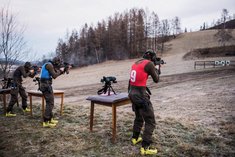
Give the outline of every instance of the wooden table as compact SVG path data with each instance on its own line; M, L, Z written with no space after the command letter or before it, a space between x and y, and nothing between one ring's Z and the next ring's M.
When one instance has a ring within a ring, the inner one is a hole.
M30 100L30 113L32 117L32 96L39 97L41 97L42 101L42 119L44 115L44 113L45 99L41 91L35 90L31 90L27 92ZM61 115L63 114L63 110L64 96L64 91L60 90L53 90L54 94L54 96L59 96L61 97L61 101L60 114Z
M3 103L4 109L4 113L6 113L6 102L7 104L6 99L6 95L9 94L10 94L11 89L9 88L7 89L0 89L0 94L3 95Z
M99 95L90 96L85 100L87 100L91 101L90 118L90 131L93 131L93 127L94 111L94 104L104 105L105 106L112 107L112 142L114 143L116 139L116 116L117 118L116 112L116 108L123 105L130 104L130 101L127 93L120 93L116 95L114 94L109 96Z

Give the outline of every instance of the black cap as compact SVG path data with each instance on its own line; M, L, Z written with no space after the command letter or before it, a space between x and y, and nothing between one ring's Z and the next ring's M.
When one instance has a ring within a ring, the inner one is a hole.
M24 67L24 68L29 70L30 68L31 70L32 66L30 62L25 62Z
M156 53L152 50L148 50L143 54L143 58L146 59L150 60L154 62L155 62L156 58Z
M61 60L60 57L54 57L52 60L53 65L57 65L57 66L61 64Z

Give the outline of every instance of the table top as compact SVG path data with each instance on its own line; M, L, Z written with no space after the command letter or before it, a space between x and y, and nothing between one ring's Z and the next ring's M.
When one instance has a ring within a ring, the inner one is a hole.
M28 91L27 92L27 93L32 94L42 94L42 92L38 90L30 90ZM64 94L64 91L62 90L53 90L54 94Z
M3 93L7 94L5 93L10 93L11 89L9 88L5 89L0 89L0 94L5 94Z
M116 94L108 95L97 95L89 96L86 100L94 101L99 102L111 103L115 103L126 100L129 100L128 93L118 93L115 95Z

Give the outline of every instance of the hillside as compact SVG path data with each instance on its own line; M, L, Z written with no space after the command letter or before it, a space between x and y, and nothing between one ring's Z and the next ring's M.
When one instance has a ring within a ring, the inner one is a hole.
M235 29L235 19L229 21L228 20L225 24L225 29ZM220 29L224 27L224 25L222 24L215 26L208 29Z
M162 72L159 84L155 84L149 79L148 84L152 93L151 100L154 105L154 109L157 125L153 136L155 140L154 145L159 151L158 156L207 156L211 157L218 156L235 156L235 151L234 138L235 132L234 115L235 71L235 67L222 67L218 68L194 70L194 60L184 60L183 56L190 51L194 49L201 48L215 47L219 44L213 36L216 32L214 29L205 31L188 33L179 35L176 39L165 44L169 50L160 56L168 63L162 66ZM104 76L115 76L118 82L112 85L116 92L127 92L129 73L131 65L136 59L131 60L117 61L110 61L95 65L80 68L72 69L68 75L64 75L54 80L53 85L54 89L61 89L65 91L65 107L63 116L59 116L59 101L57 98L54 111L59 120L59 125L54 129L43 129L41 126L40 107L41 99L35 99L33 106L34 117L24 115L20 109L15 106L17 114L17 119L0 116L0 133L5 136L0 136L0 156L14 156L15 153L19 156L126 156L139 156L139 146L131 146L130 140L134 115L130 105L117 108L117 142L113 145L110 140L111 136L111 109L103 106L95 106L95 110L94 133L89 133L89 125L90 103L85 99L90 95L96 95L97 90L101 88L103 84L99 80ZM205 60L235 60L235 56L222 57L206 58ZM27 89L37 89L31 79L27 79L24 84ZM232 31L234 38L235 36L235 30ZM235 45L235 41L228 44ZM1 113L4 111L0 109Z
M186 53L194 49L209 47L213 47L218 46L218 42L216 40L213 35L217 32L215 30L211 30L207 31L204 31L182 34L175 39L165 44L170 49L162 55L158 53L167 64L162 66L163 71L162 76L182 73L193 72L194 70L194 60L184 61L183 57ZM67 80L66 86L73 86L71 83L78 85L90 84L99 83L101 78L104 76L116 76L118 81L129 80L129 72L131 65L136 59L131 60L117 61L110 61L103 63L82 68L79 68L71 71L70 77L66 76L66 75L59 79L64 81ZM58 85L56 80L54 85L60 88L65 88L64 85L66 84L58 83ZM235 42L231 42L230 45L235 45ZM234 29L233 34L235 38L235 31ZM216 58L211 58L208 60L212 60ZM227 59L224 56L223 59ZM58 82L60 82L59 80L58 78Z

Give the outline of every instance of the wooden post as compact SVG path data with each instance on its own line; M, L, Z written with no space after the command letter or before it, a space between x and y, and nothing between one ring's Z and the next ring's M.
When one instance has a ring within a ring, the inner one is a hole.
M32 96L33 95L29 94L30 102L30 114L32 117Z
M114 104L112 104L112 142L114 143L116 139L116 105Z
M44 113L45 109L44 104L44 96L42 96L42 118L44 118Z
M3 101L4 109L4 113L6 113L6 95L7 94L3 93Z
M60 113L61 117L63 113L63 108L64 98L64 94L61 94L61 108Z
M94 112L94 103L95 102L91 101L91 105L90 114L90 131L93 131L93 126Z

